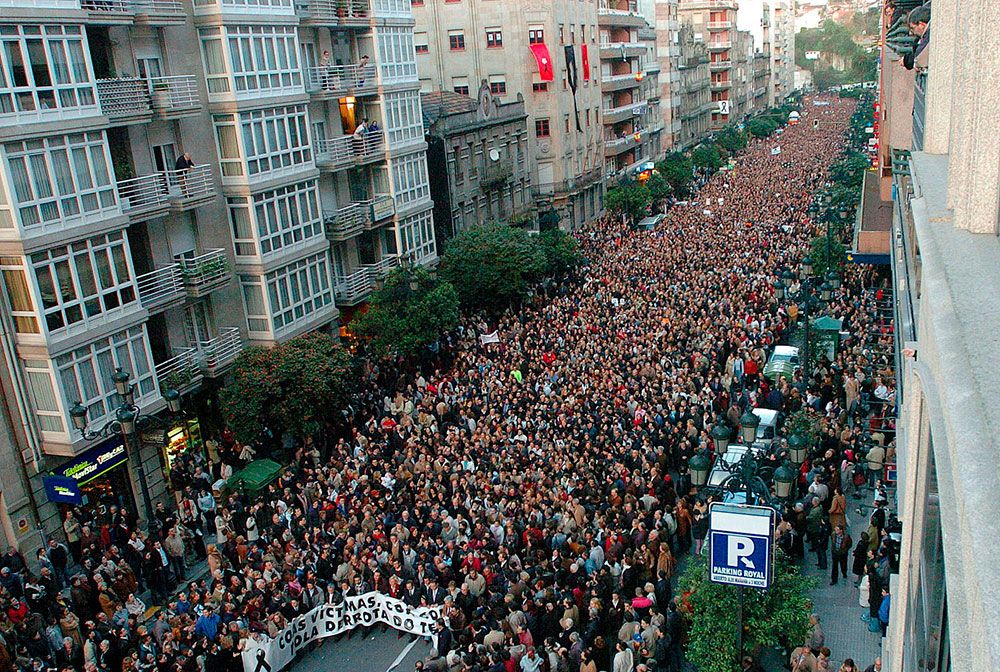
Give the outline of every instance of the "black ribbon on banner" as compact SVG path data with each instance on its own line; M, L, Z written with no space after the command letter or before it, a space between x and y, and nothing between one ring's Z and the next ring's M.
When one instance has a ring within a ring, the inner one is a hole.
M271 672L271 665L267 662L266 657L266 652L262 649L258 649L256 653L256 668L255 672L261 672L262 670L266 670L266 672Z
M575 121L578 132L582 132L577 104L576 95L578 82L576 65L575 50L574 45L564 45L564 51L566 60L567 72L567 80L573 95Z

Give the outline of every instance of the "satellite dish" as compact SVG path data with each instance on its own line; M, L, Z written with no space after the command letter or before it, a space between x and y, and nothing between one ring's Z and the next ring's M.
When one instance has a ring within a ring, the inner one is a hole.
M490 150L489 154L489 158L494 162L499 160L500 156L498 150L494 148Z

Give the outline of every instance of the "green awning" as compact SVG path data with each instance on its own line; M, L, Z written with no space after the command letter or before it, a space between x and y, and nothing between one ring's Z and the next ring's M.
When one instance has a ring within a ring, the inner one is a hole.
M763 376L776 383L782 376L791 382L794 378L794 374L796 366L787 361L776 361L766 365L763 370Z
M273 460L261 459L251 463L228 479L227 483L229 488L235 490L243 490L254 493L265 487L281 473L282 466Z
M816 319L811 322L811 326L816 329L824 331L834 331L839 332L842 326L842 321L828 316L823 316Z

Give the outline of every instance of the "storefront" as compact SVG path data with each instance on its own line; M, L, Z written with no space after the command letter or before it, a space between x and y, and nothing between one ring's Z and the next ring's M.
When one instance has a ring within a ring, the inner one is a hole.
M193 470L194 465L203 464L205 460L205 450L200 421L196 418L189 418L181 421L167 430L164 437L163 454L164 473L168 487L175 492L183 489L187 484L187 477Z
M136 513L136 506L128 471L128 452L121 438L114 437L92 448L55 469L42 480L50 500L64 508L80 507L89 510L92 518L102 515L112 504Z

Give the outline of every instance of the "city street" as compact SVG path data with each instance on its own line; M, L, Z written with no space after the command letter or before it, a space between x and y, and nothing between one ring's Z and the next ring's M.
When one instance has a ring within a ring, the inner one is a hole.
M411 672L416 662L427 657L433 650L431 644L420 638L414 638L406 634L399 636L391 628L385 631L377 627L364 639L359 628L352 637L343 637L336 641L329 639L320 647L303 655L289 670L296 672L391 672L396 669L402 672Z

